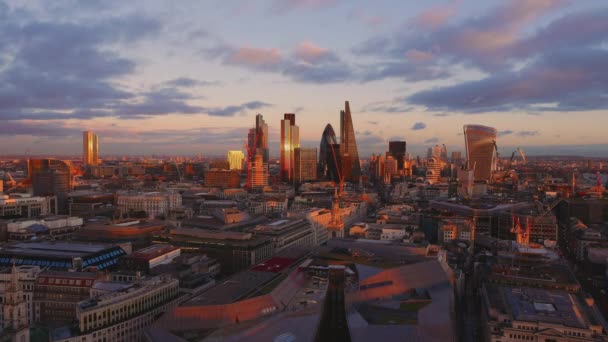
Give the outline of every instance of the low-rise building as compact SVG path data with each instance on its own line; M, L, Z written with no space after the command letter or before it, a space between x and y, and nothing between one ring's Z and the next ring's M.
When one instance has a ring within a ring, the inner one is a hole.
M135 251L130 255L122 259L121 268L135 271L139 271L147 273L153 268L161 265L170 263L181 255L181 251L179 247L161 244L157 244Z
M94 289L98 289L98 295L79 303L77 309L78 330L67 333L66 331L56 332L53 341L62 342L99 341L143 341L144 329L152 324L160 315L176 306L179 299L179 281L167 276L160 276L129 283L103 282L96 283Z
M438 235L438 240L440 244L446 244L453 240L458 240L473 241L474 239L475 232L473 224L471 220L465 219L443 219L439 222Z
M153 218L157 216L168 216L171 210L181 207L182 203L182 199L180 194L175 192L152 192L142 193L138 192L134 193L119 193L117 196L117 205L122 214L128 214L132 212L144 211L148 217Z
M486 284L481 289L482 310L481 315L481 325L483 332L483 341L575 341L608 341L608 335L604 332L600 314L592 299L584 298L580 295L563 291L523 287L515 287Z
M282 251L294 248L311 249L313 248L315 244L312 225L306 220L302 219L280 219L264 225L259 225L251 230L257 235L272 237L273 245L273 253L276 254L281 253Z
M58 212L58 207L57 198L54 196L38 196L34 197L21 195L17 196L17 195L12 196L0 194L0 217L7 217L11 218L18 217L31 218L41 216L57 214Z
M60 216L54 216L37 219L27 219L15 220L7 224L8 241L23 241L32 239L44 235L49 236L54 239L65 239L69 237L83 226L83 219L79 217L75 217L62 215Z

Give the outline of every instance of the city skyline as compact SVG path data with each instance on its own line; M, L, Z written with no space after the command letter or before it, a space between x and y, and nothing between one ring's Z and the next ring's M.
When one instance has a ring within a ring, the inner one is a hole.
M268 143L271 156L279 156L280 120L283 113L297 113L302 148L318 147L318 137L328 123L338 128L341 102L349 99L360 157L384 152L390 140L405 141L413 155L422 155L430 145L446 144L449 151L465 151L461 127L467 123L496 127L503 156L519 145L529 154L607 156L608 143L602 131L608 85L606 40L608 29L608 10L602 1L571 2L567 1L432 1L427 4L387 0L375 4L340 0L245 1L208 3L184 2L178 9L163 1L103 4L33 1L26 4L0 0L0 35L8 44L0 48L0 120L0 154L80 155L82 132L90 130L99 134L99 155L198 154L221 155L244 146L253 116L261 112L269 126Z

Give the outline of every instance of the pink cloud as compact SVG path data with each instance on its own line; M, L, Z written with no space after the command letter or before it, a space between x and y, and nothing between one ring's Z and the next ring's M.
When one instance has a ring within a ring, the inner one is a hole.
M321 47L319 47L310 42L302 42L296 47L295 54L296 58L305 62L313 64L327 58L330 54L329 50Z
M411 61L414 62L425 62L431 60L434 56L432 53L419 50L415 49L411 49L406 52L406 58Z
M423 27L427 29L436 29L442 26L455 14L460 1L450 1L448 3L430 8L418 14L413 20L414 23Z
M236 64L244 64L257 67L274 66L279 64L281 60L281 53L279 49L273 48L269 49L249 47L240 47L227 58L228 62Z

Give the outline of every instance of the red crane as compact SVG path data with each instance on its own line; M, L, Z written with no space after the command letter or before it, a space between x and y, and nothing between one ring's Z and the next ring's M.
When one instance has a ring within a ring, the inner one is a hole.
M335 167L336 165L336 170L338 174L339 184L340 195L341 195L344 189L344 178L343 173L341 169L342 167L342 163L338 164L338 159L333 144L330 144L330 149L332 153L334 159Z

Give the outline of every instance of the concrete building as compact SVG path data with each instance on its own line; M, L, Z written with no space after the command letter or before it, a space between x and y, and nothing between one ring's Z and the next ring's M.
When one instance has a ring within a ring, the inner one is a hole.
M14 319L18 318L28 325L34 324L38 318L37 309L34 303L34 291L40 268L36 266L11 266L0 269L0 329L3 329L14 324ZM20 312L16 315L11 309L5 306L9 302L8 298L10 295L10 287L15 285L15 279L17 282L17 290L21 292L19 297L24 301L17 303L21 308ZM7 331L0 331L1 335Z
M48 215L57 214L58 208L57 198L54 196L43 196L45 197L38 196L34 197L26 196L17 196L1 195L0 193L0 217L17 217L30 218Z
M204 184L206 187L219 188L236 188L240 187L240 175L238 171L234 170L223 170L213 169L204 172Z
M66 214L68 211L68 195L72 188L72 180L71 165L67 162L55 159L30 159L28 162L28 175L32 181L33 196L55 196L57 200L58 214Z
M438 242L441 244L447 244L453 240L457 240L474 241L475 237L475 231L474 226L471 220L465 219L443 219L439 222L438 235Z
M480 295L482 304L481 316L482 340L495 342L538 341L553 341L557 342L576 341L608 341L608 336L604 331L601 323L603 319L592 299L584 298L579 294L575 294L563 291L521 287L514 287L486 284L482 286Z
M435 184L439 182L441 177L442 163L440 159L436 157L432 157L427 160L427 162L426 181L430 184Z
M52 340L57 342L106 341L143 341L144 329L152 324L161 314L174 308L178 304L179 296L179 281L170 277L160 276L138 281L134 283L98 282L93 286L92 294L93 298L80 302L77 309L78 332L63 331L53 331Z
M98 136L94 133L90 131L83 131L83 166L95 166L99 164L98 151Z
M224 273L233 273L256 264L267 258L271 257L274 253L273 242L271 237L244 232L224 231L193 228L180 228L176 229L172 229L169 235L165 238L161 240L175 246L181 247L182 251L190 253L203 253L218 260Z
M294 182L297 184L301 184L308 181L313 181L317 179L317 148L298 148L300 147L294 149Z
M125 192L117 194L117 205L122 214L127 214L131 211L142 211L146 213L148 217L153 218L157 216L168 216L171 210L181 207L182 203L182 198L179 193L171 192L149 192L145 193L137 192Z
M249 176L248 174L251 189L261 190L268 185L268 177L269 175L268 164L263 162L263 156L261 155L254 156L254 161L250 162L249 169Z
M277 254L293 248L312 249L315 245L315 239L312 225L307 220L299 219L281 219L265 224L256 226L252 231L254 234L258 235L271 237L273 242L273 254Z
M134 251L131 255L124 257L121 263L121 268L124 269L149 273L151 269L161 265L172 263L177 258L181 255L181 248L164 244L156 244L136 251Z
M232 150L227 152L227 160L229 164L229 169L232 170L242 170L243 168L243 162L245 157L243 152L240 150Z
M52 216L39 219L27 219L15 220L7 224L8 241L24 241L31 240L36 237L48 236L55 240L68 238L83 226L83 219L79 217L63 216Z

